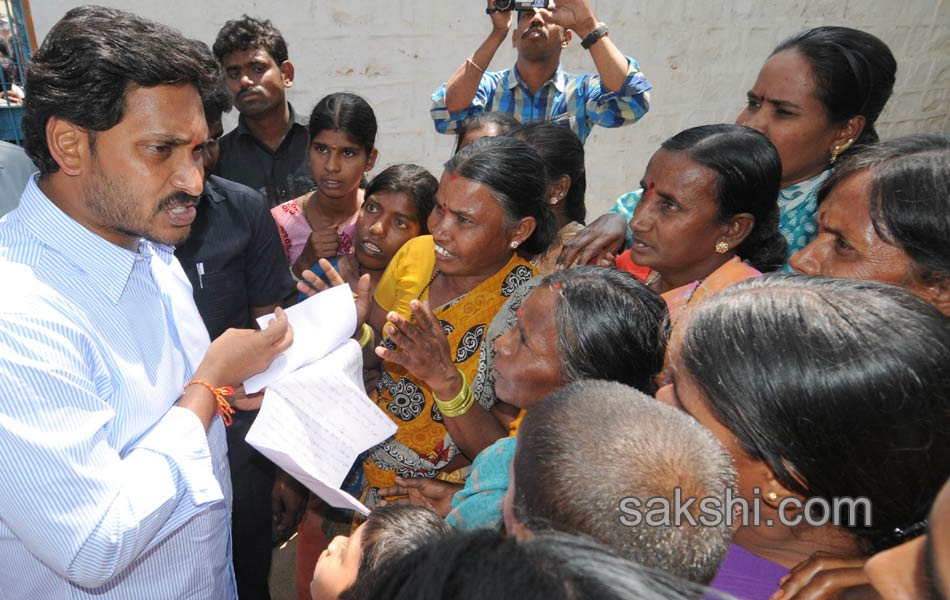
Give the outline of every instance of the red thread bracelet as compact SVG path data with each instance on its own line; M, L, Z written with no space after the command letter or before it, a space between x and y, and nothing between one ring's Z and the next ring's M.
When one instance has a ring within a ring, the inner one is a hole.
M230 405L226 398L234 393L234 386L224 386L216 388L204 380L194 379L185 384L184 390L193 385L201 385L211 392L215 399L217 404L218 412L226 426L230 426L232 423L231 415L235 414L235 409Z

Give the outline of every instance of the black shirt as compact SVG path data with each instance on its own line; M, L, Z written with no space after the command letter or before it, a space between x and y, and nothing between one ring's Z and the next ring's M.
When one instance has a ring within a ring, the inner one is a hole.
M279 303L296 289L290 273L288 260L281 244L275 223L262 196L248 187L212 175L205 184L191 233L187 241L176 248L175 254L192 284L195 302L213 340L230 327L252 328L250 309Z
M293 107L288 104L291 124L277 150L273 151L252 135L243 116L239 117L238 127L222 137L219 144L220 156L214 172L218 176L241 183L256 190L266 197L271 207L309 192L316 188L309 162L309 134L305 125L298 122Z

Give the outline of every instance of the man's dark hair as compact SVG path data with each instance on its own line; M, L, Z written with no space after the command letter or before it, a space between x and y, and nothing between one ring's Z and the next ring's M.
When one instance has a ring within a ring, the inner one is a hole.
M218 78L218 84L206 90L202 95L202 101L204 113L209 125L213 121L220 119L223 114L229 112L233 107L233 99L223 78ZM202 40L191 40L197 51L201 56L208 71L220 71L220 66L214 57L210 48Z
M90 131L90 144L94 144L94 132L109 130L122 120L125 112L127 91L135 87L153 87L161 85L194 85L202 97L219 82L219 70L208 71L194 43L173 29L119 10L94 6L83 6L71 10L52 28L27 69L27 95L25 99L23 125L26 150L44 178L60 169L49 151L46 139L46 124L51 117L63 119Z
M222 63L225 56L231 53L253 49L263 49L268 53L278 66L288 60L288 52L286 43L279 30L274 27L270 20L259 20L245 14L239 19L227 21L219 32L213 45L214 55L218 62Z

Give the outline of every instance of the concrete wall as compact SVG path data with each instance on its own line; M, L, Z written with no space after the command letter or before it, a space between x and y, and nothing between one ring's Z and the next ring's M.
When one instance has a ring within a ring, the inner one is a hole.
M882 38L892 49L899 63L896 91L878 125L883 138L918 132L950 132L950 0L646 0L593 0L597 17L610 25L610 36L624 52L636 58L654 85L651 111L642 122L616 131L597 128L586 144L589 188L588 203L590 215L600 214L618 195L636 186L651 155L662 140L689 126L734 120L769 50L782 39L802 29L823 24L839 24L864 29ZM380 166L409 161L425 165L438 176L441 163L450 155L453 138L435 133L428 114L430 93L477 47L491 28L481 0L284 0L278 3L249 0L98 0L103 4L119 7L176 26L186 34L211 43L222 23L243 13L271 19L286 37L297 75L290 97L298 111L307 113L323 94L344 90L359 93L371 102L380 120ZM63 13L80 2L47 0L32 3L33 19L40 40ZM574 72L592 70L592 61L575 41L562 57L567 70ZM514 61L514 52L507 44L494 58L492 69L508 68Z

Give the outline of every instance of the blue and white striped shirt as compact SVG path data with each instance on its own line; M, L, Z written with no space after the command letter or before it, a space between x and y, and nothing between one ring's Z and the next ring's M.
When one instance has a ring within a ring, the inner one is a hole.
M106 241L61 212L31 179L17 208L0 221L0 279L7 288L0 300L0 598L162 598L236 598L230 555L230 487L224 427L216 418L206 434L195 414L174 405L210 343L191 296L191 287L170 248L142 241L138 255Z
M433 93L430 113L438 133L450 134L455 133L457 125L467 117L478 113L495 111L511 114L518 122L527 123L543 120L549 120L568 126L585 142L593 126L616 127L632 123L644 116L649 109L649 91L653 86L640 71L636 61L629 57L627 75L620 93L612 92L603 86L599 75L589 73L577 75L568 74L559 66L554 76L534 96L520 78L516 67L502 71L484 73L471 105L463 111L450 113L446 108L445 97L447 84L443 84Z

